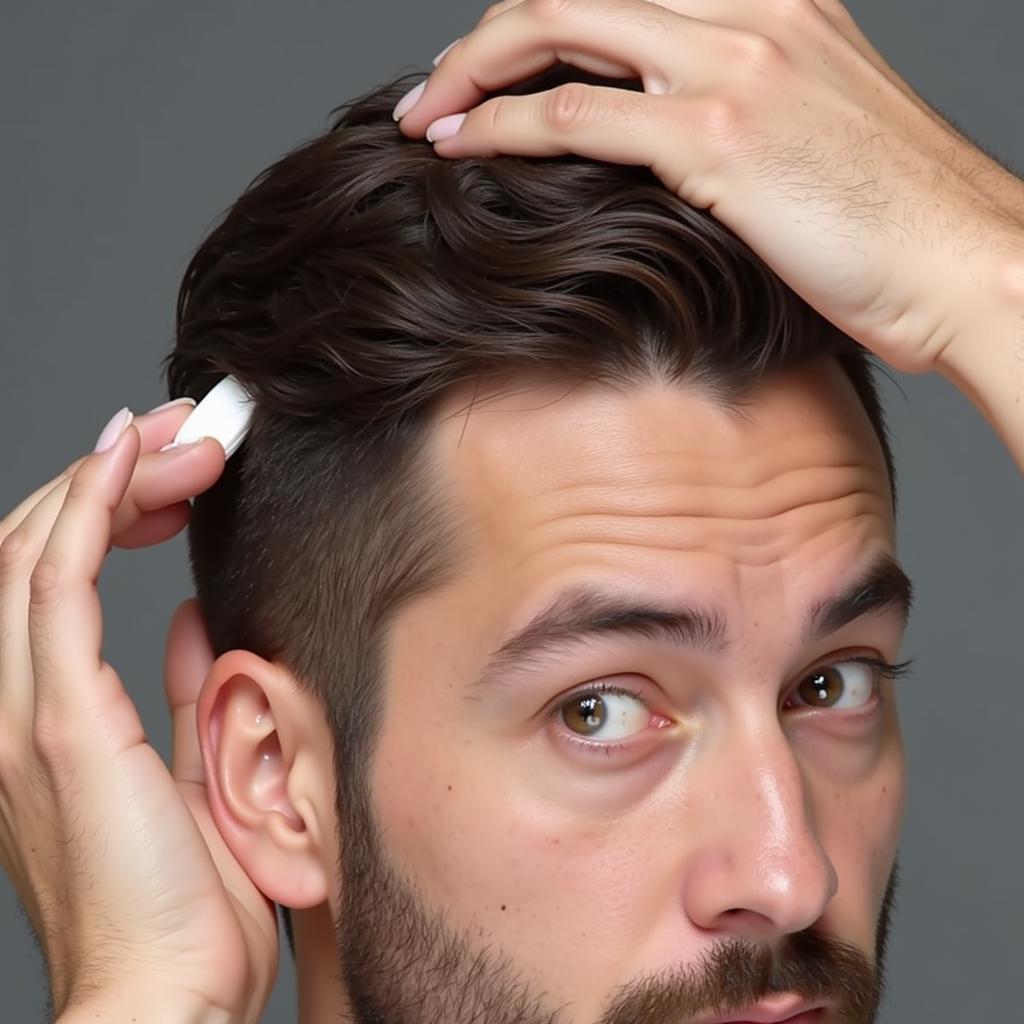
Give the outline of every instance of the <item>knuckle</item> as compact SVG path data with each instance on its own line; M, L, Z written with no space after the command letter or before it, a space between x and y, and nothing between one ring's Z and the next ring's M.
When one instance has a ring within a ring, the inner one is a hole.
M0 541L0 579L7 580L12 575L20 571L29 551L29 538L23 525L15 528Z
M543 107L544 122L554 129L561 132L570 131L577 128L589 118L591 111L593 91L582 83L570 82L559 86L552 90L545 99Z
M575 6L575 0L524 0L531 14L539 20L554 21L564 19Z
M773 73L785 61L785 53L780 44L770 37L756 33L743 32L738 35L734 42L735 55L747 70L762 73Z
M75 763L81 760L81 725L73 720L72 712L66 703L53 696L37 702L31 729L32 750L38 763L47 768L51 786L53 782L52 773L72 769Z
M508 104L504 97L497 97L484 103L479 109L479 113L488 132L493 135L499 133L502 125L506 120L508 109Z
M65 497L65 503L76 503L87 497L93 487L93 472L86 473L92 468L83 465L70 477Z
M723 150L730 149L743 134L747 120L746 108L738 97L726 95L715 95L698 101L692 112L697 132L711 150L717 150L720 156Z
M70 745L68 741L68 731L62 727L61 717L50 711L39 711L35 714L32 729L32 746L39 760L47 765L56 766L66 763L70 754Z
M32 603L49 603L55 598L62 588L65 574L62 568L50 555L39 560L30 574L30 599Z

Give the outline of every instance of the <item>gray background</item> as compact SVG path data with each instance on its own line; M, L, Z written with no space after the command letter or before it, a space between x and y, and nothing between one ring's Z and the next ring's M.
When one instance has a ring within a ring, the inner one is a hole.
M435 52L471 27L485 8L477 0L265 3L123 2L4 5L0 33L0 146L0 396L0 508L4 512L92 445L105 420L124 403L140 413L163 399L157 364L170 345L174 297L187 258L213 220L259 170L302 139L323 129L330 107L405 70L427 69ZM1019 1020L1019 919L1024 907L1020 758L1024 696L1018 640L1024 603L1024 484L1009 457L967 401L938 377L904 377L886 389L903 491L899 550L920 592L905 652L918 658L916 671L901 698L910 765L911 800L902 851L903 879L892 949L890 994L884 1022ZM1020 59L1024 11L1015 0L851 0L850 10L875 45L920 93L1008 165L1024 166L1020 105L1024 92L1024 64ZM122 672L156 747L168 757L169 736L160 680L166 624L173 607L191 592L183 534L157 549L112 552L100 583L106 615L105 655ZM6 878L0 881L0 1019L41 1021L46 1003L44 969ZM287 951L266 1022L294 1021L294 981Z

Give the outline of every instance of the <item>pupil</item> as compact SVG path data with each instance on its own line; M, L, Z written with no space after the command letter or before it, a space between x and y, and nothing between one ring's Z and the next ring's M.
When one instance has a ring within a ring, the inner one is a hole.
M827 669L815 673L807 678L801 685L800 690L801 698L809 704L821 707L829 707L835 704L841 696L843 685L841 675L834 669Z
M603 725L605 718L604 703L600 696L590 695L576 699L569 708L569 717L572 721L566 722L569 726L587 734L595 732Z

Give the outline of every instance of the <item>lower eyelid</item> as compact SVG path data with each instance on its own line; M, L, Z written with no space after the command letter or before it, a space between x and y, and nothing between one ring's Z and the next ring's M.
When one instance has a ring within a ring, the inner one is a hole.
M620 741L611 741L603 743L588 740L563 733L562 738L563 742L576 749L583 750L586 754L609 756L622 751L632 744L624 743Z
M618 754L623 754L641 746L644 741L638 738L600 742L587 739L561 730L558 735L559 742L574 750L579 750L588 755L596 757L611 757Z

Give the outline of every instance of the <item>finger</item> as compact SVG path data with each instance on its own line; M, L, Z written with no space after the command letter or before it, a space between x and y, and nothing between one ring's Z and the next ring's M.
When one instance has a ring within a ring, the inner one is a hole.
M620 63L603 59L589 54L566 50L560 54L559 59L566 63L582 68L595 74L613 78L634 77L635 73L632 68ZM513 7L521 5L526 0L502 0L502 2L492 5L478 22L474 29L498 16Z
M179 404L168 405L157 411L150 411L135 418L133 422L139 431L142 440L141 453L152 453L171 441L187 418L194 411L195 401L190 399L186 402L183 398Z
M146 515L191 498L207 490L222 475L226 462L224 450L214 438L204 439L163 452L154 452L140 459L121 503L114 513L111 541L113 546L125 547L124 538Z
M679 97L657 96L570 81L551 90L524 96L504 96L491 99L468 112L456 135L435 143L436 152L446 157L507 154L533 156L553 156L571 153L601 161L650 167L667 186L683 175L683 168L657 166L665 159L664 132L685 133L683 121L685 106ZM696 163L700 146L695 140L686 147L687 163Z
M225 462L223 449L216 440L206 439L194 444L142 457L135 468L125 495L114 514L108 547L134 548L160 543L177 534L188 522L192 510L185 499L205 491L221 475ZM66 501L73 477L54 485L0 548L0 716L9 716L9 721L26 722L33 705L31 681L32 667L27 610L31 599L31 576ZM158 430L148 443L156 444L162 435Z
M134 417L132 421L138 429L142 440L141 450L145 453L154 452L171 440L194 407L195 402L189 399L189 404L176 405ZM71 478L87 456L83 455L68 466L55 478L40 486L11 511L0 524L0 541L17 527L45 495Z
M705 40L697 46L692 38L697 22L645 0L575 0L557 5L549 0L524 0L483 23L454 47L426 81L424 93L400 122L403 133L417 138L436 117L474 107L487 94L538 74L560 61L597 71L611 61L643 80L645 90L664 92L677 88L683 68L688 82L700 80ZM722 32L717 26L703 25L705 32Z
M674 14L712 26L731 28L746 34L758 34L784 45L797 33L805 34L827 26L934 121L945 123L877 52L840 0L781 0L753 5L745 0L636 0L650 7L659 7ZM403 132L416 138L437 117L475 105L483 97L481 92L473 93L464 85L458 93L449 94L438 87L435 81L439 76L436 71L425 83L424 97L401 122ZM452 61L445 57L445 71L475 52L482 26L488 25L514 9L522 7L562 8L567 14L570 4L533 0L507 0L490 7L478 24L451 49ZM566 43L559 59L609 77L619 77L632 73L621 66L601 67L592 55L572 51ZM792 57L797 60L805 50L817 61L821 52L828 49L828 37L819 37L812 46L793 47ZM482 72L475 73L463 65L461 72L464 79L482 81ZM503 58L488 51L490 67L501 67ZM645 90L651 92L661 88L645 79ZM454 94L470 98L461 103L453 102ZM607 11L602 16L607 24L611 23ZM429 93L429 107L424 101Z
M114 742L113 754L145 737L135 707L127 698L117 674L102 659L102 612L96 584L109 547L114 513L123 498L140 453L141 435L134 425L129 425L108 451L88 457L71 479L61 508L30 577L29 644L35 693L35 728L60 731L63 741L90 736L101 727L107 740Z
M25 517L34 509L45 496L68 480L82 463L87 456L82 456L67 467L57 477L50 480L35 490L10 512L0 524L0 542L24 521Z
M216 440L205 438L199 441L163 452L156 451L139 459L122 502L114 514L111 545L126 548L143 546L139 539L151 531L157 542L179 531L184 521L172 533L163 534L161 528L147 524L151 515L183 502L188 510L187 500L208 489L222 474L225 462L224 450ZM65 499L73 475L58 479L17 528L29 539L22 558L34 564ZM179 508L172 517L160 517L159 521L168 525L181 519Z
M179 533L190 521L192 508L186 500L157 509L143 514L139 520L119 532L113 546L124 549L135 549L153 546L165 542Z
M201 615L198 599L190 598L179 605L172 616L167 639L165 658L164 685L172 720L172 776L180 782L189 782L205 788L205 777L196 724L196 706L203 685L215 660Z
M18 729L27 730L34 704L34 690L30 644L28 632L28 610L30 599L30 577L65 499L72 475L62 474L49 488L35 506L29 509L22 520L0 543L0 718ZM83 457L75 463L81 466L87 457Z

